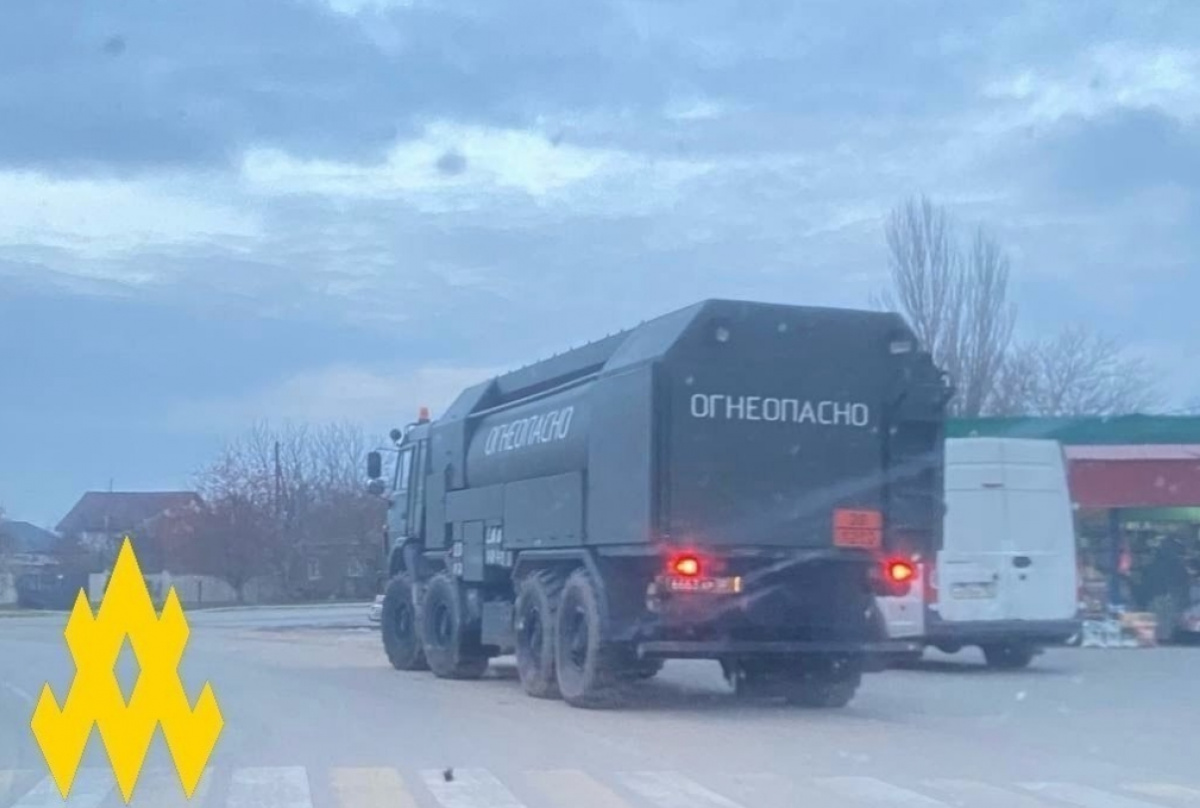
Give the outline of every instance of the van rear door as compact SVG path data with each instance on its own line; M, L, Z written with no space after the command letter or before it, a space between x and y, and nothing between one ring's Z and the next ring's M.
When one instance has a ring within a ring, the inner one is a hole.
M1004 618L1004 606L1001 594L1005 563L1006 521L1004 490L1004 473L998 441L985 439L951 440L946 441L946 465L945 469L946 511L942 549L937 558L937 575L932 584L937 593L937 610L943 620L956 622L1000 620Z
M1056 441L1012 440L1004 443L1004 487L1008 529L1005 548L1004 585L1005 616L1012 620L1062 620L1074 618L1077 607L1074 520L1062 450Z

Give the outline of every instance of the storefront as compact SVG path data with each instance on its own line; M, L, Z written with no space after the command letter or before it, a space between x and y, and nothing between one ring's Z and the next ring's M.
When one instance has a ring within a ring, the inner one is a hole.
M1055 439L1062 444L1068 460L1071 494L1076 507L1081 599L1093 617L1122 612L1153 613L1159 640L1182 632L1200 632L1200 418L1179 417L1127 416L1115 418L1046 419L973 419L952 422L947 433L952 437L988 436Z

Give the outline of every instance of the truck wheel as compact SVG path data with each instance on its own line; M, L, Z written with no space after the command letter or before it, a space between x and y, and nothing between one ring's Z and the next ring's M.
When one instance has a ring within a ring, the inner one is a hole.
M381 633L387 657L394 668L407 671L424 670L428 668L417 628L417 611L414 605L414 587L411 577L406 573L400 573L389 581L385 591L381 616Z
M425 655L430 669L438 678L455 679L473 679L481 677L488 667L488 658L480 643L479 627L468 625L462 596L457 581L443 573L435 576L427 587L420 611L420 626Z
M559 694L555 668L555 614L561 583L549 573L535 573L525 578L519 586L514 610L516 644L515 653L520 681L526 693L536 698L557 698Z
M852 659L831 658L827 659L800 660L797 668L792 670L785 685L785 698L789 703L804 707L828 709L845 707L850 703L862 681L862 666Z
M1015 670L1027 667L1031 662L1035 654L1034 649L1029 646L1018 644L998 644L981 646L986 663L989 667L1002 670Z
M557 683L562 697L572 706L590 708L606 706L615 699L616 679L608 651L601 642L603 618L598 595L590 576L583 570L577 570L567 580L561 596L555 624L555 658Z

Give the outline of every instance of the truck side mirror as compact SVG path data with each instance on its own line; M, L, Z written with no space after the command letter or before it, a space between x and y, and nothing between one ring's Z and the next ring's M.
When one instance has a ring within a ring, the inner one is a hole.
M369 479L373 481L378 480L382 477L382 457L380 451L370 451L367 457L367 475Z

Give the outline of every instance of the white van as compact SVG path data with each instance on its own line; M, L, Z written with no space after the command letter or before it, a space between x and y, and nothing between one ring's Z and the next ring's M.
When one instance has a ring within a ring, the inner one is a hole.
M919 563L921 578L906 597L879 599L890 633L897 638L916 638L951 654L966 646L980 646L990 667L1024 668L1044 646L1064 643L1079 630L1076 547L1073 512L1063 451L1057 441L998 438L967 438L946 440L945 488L946 506L943 545L934 562Z

